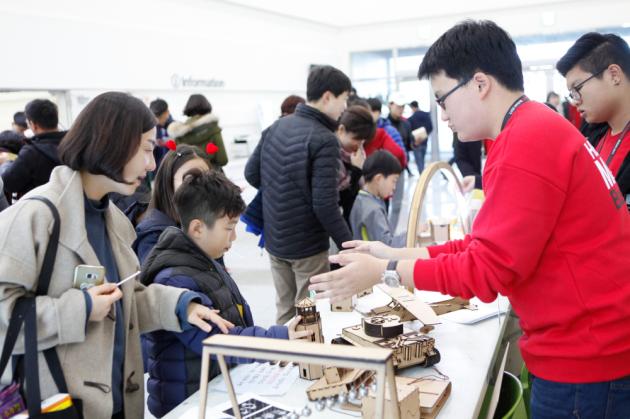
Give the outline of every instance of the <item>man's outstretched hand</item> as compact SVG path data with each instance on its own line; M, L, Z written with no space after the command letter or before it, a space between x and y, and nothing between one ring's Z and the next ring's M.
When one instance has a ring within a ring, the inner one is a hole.
M379 259L393 259L395 254L394 249L378 241L367 241L355 240L353 241L345 242L341 245L348 250L339 251L341 255L346 255L358 253L372 256Z
M310 279L312 285L309 286L309 290L320 291L314 298L319 299L330 298L330 303L333 304L348 298L356 294L381 282L381 277L387 267L388 261L376 258L366 254L356 252L329 256L330 262L339 264L343 266L342 268L331 272L315 276ZM361 242L364 243L378 243L376 242Z

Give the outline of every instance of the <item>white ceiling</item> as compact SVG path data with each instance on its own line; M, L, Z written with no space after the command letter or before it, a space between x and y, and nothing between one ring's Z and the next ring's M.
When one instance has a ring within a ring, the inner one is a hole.
M492 11L507 10L526 7L547 5L551 8L560 3L585 3L585 1L573 0L479 0L475 1L467 0L390 0L386 1L382 0L221 0L229 3L238 4L243 6L340 28L346 28L356 26L435 17Z

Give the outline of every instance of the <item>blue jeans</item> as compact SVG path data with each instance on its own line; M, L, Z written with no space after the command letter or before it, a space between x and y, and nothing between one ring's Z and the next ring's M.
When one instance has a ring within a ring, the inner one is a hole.
M425 157L427 148L427 144L428 138L427 141L421 144L413 150L417 167L420 175L423 171L425 166Z
M630 418L630 377L604 382L581 384L571 384L548 381L531 375L532 381L532 387L530 407L531 407L531 419L615 419Z

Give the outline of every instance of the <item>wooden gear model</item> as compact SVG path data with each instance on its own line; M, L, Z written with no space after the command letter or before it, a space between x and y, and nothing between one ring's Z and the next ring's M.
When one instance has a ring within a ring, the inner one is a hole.
M428 367L440 362L440 353L435 347L435 340L428 335L401 327L402 333L390 337L392 330L398 330L398 325L402 326L399 319L396 321L387 320L390 316L386 316L382 334L389 337L367 335L364 325L369 324L374 327L375 325L367 319L363 319L363 324L342 329L341 337L333 340L332 344L349 344L362 347L379 348L390 349L393 354L394 365L396 369L404 368L415 365L423 367ZM385 317L379 316L379 320ZM391 324L388 328L387 322Z
M314 333L310 336L310 342L324 344L324 339L322 329L320 313L316 310L316 302L307 297L295 304L297 315L301 316L301 320L296 327L296 331L310 330ZM324 370L322 365L305 364L299 363L300 377L309 380L315 380L321 378L324 374Z

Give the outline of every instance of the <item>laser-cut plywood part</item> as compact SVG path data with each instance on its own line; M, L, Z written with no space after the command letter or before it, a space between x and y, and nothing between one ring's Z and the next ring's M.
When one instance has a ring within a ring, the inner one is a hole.
M419 392L418 388L412 386L396 384L396 390L400 414L400 418L409 419L421 419L419 399ZM376 412L376 394L370 390L367 396L362 397L362 418L366 419L381 418ZM384 419L391 419L391 403L390 399L386 397L385 402L386 407Z
M373 337L388 338L397 336L403 333L403 327L399 317L391 315L387 316L377 316L365 318L362 318L362 325L364 330L367 335Z
M347 393L353 388L357 389L364 384L368 387L375 372L362 369L347 369L331 367L326 367L324 375L315 383L307 389L307 393L309 400L313 401L332 396L336 396L343 392Z
M459 297L457 297L450 299L446 300L427 304L432 308L436 315L440 315L455 311L462 309L474 310L478 310L478 307L475 305L470 303L470 299L466 300Z
M441 324L441 320L437 316L434 310L417 296L404 288L400 287L390 287L384 284L380 284L376 286L390 296L392 300L387 306L379 307L372 309L373 315L395 315L399 317L401 322L417 320L421 321L424 325L434 325Z
M383 348L392 350L394 361L394 366L399 369L405 368L414 365L418 365L422 367L428 367L440 362L440 353L435 347L435 340L429 336L422 333L410 330L403 327L403 333L397 336L387 338L373 337L366 334L362 325L358 325L342 329L341 339L346 342L356 346L379 348Z
M296 327L296 331L310 330L313 332L311 336L303 339L310 341L308 342L323 344L324 340L322 329L320 313L316 310L316 302L307 297L295 304L297 315L301 316L301 320ZM315 380L321 378L324 374L322 365L307 364L301 363L299 364L300 376L301 378L309 380Z
M403 386L412 386L418 388L419 392L420 411L422 419L434 419L438 414L450 395L451 391L451 382L448 380L439 380L422 378L400 377L396 377L396 384L397 388Z
M352 312L357 303L358 297L356 294L351 297L333 304L331 304L331 311L336 312Z
M361 298L365 296L369 295L373 293L373 289L371 286L370 288L363 291L359 293L358 293L357 297L360 298Z

